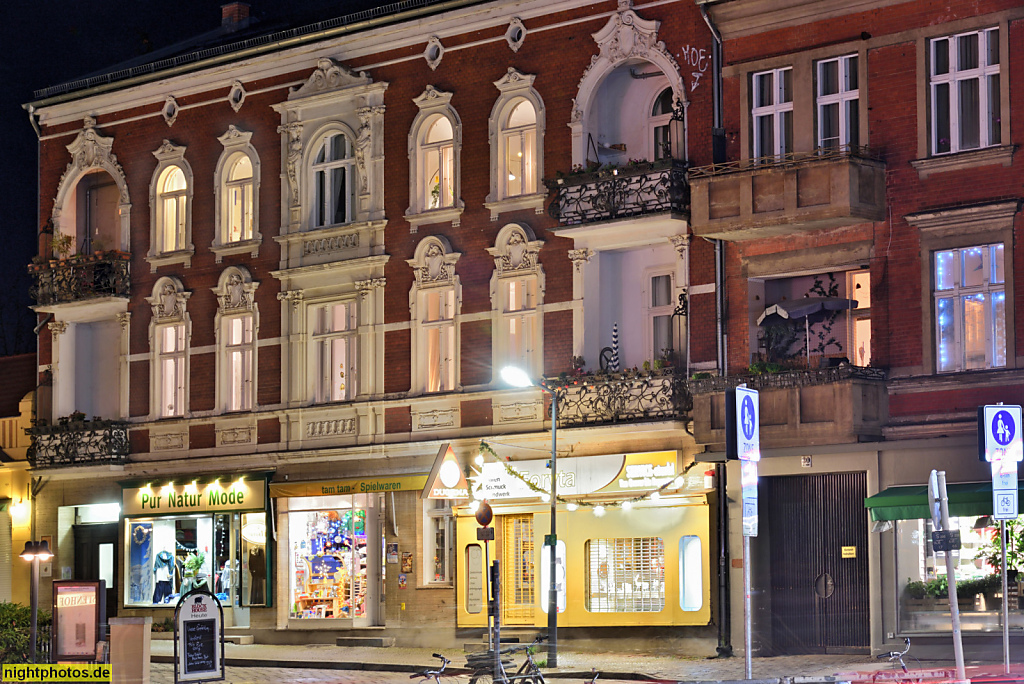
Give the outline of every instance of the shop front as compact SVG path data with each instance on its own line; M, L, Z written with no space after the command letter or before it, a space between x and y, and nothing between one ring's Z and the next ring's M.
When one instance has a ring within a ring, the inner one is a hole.
M286 598L278 612L278 626L291 629L339 629L383 626L385 621L385 558L386 526L395 526L393 509L395 494L408 498L423 488L426 475L375 477L309 482L279 482L270 484L270 493L276 503L279 545L284 549L279 585ZM389 524L387 514L390 508L392 517Z
M646 626L705 626L711 619L711 539L708 497L712 490L703 469L682 470L678 451L664 451L566 458L558 460L556 574L559 627ZM550 473L545 460L529 461L495 461L482 463L478 476L470 479L475 500L487 500L494 512L494 543L478 541L474 504L457 508L457 627L483 627L487 624L485 558L501 561L501 620L505 626L541 627L547 624L549 576L549 550L543 539L550 530L550 504L544 493L550 490Z
M194 588L204 588L216 594L226 608L234 608L235 624L247 624L248 608L272 605L272 535L268 533L266 476L234 476L229 477L126 486L122 490L124 526L124 607L128 609L163 608L173 609L179 597Z
M944 552L934 550L931 542L933 527L925 485L890 487L865 500L876 531L892 531L894 573L888 583L895 595L896 621L899 635L948 633L952 630L948 594L948 579ZM997 633L1001 630L1002 592L999 523L992 518L993 505L991 482L947 484L951 528L959 530L962 547L954 552L957 596L962 629L965 634ZM1024 606L1021 602L1024 561L1024 526L1019 518L1006 523L1010 538L1007 545L1009 580L1007 593L1009 627L1014 630L1024 629ZM1017 500L1024 500L1022 490Z

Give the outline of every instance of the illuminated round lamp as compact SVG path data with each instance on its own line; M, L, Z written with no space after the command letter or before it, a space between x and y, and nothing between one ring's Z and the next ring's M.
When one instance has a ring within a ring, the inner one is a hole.
M522 388L533 386L534 384L529 375L523 369L512 366L506 366L501 369L500 374L503 381L513 387Z
M571 512L577 510L579 505L574 502L569 502L566 506L567 510Z
M475 517L479 525L486 528L493 520L493 512L488 502L484 499L481 503L475 514Z
M596 517L601 517L605 515L606 510L603 505L598 505L594 507L593 512Z
M626 511L630 511L631 510L633 506L631 501L627 500L626 500L622 502L621 506L622 510Z

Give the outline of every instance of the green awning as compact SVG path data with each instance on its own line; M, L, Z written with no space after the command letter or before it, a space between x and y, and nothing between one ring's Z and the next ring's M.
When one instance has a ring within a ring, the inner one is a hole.
M865 506L870 510L872 521L890 521L908 519L924 519L932 517L928 507L927 485L889 487L873 496L865 498ZM993 515L991 480L986 482L947 484L948 508L950 517L963 517ZM1024 504L1024 483L1018 482L1018 505ZM1024 507L1019 510L1024 514Z

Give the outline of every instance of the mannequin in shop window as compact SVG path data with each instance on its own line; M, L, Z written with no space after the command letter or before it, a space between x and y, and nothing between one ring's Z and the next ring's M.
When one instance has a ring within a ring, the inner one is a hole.
M248 563L248 567L251 578L250 590L249 605L261 605L265 603L265 595L266 567L265 552L263 546L255 546L249 550Z
M174 559L173 555L170 551L162 550L155 556L153 569L155 584L152 600L154 604L164 603L169 598L173 592L172 585L172 577L174 569Z

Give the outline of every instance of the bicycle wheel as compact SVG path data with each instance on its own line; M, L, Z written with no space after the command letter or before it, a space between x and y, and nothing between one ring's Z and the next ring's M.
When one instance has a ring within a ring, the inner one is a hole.
M469 684L499 684L503 681L501 678L495 679L490 671L478 671L471 676Z

